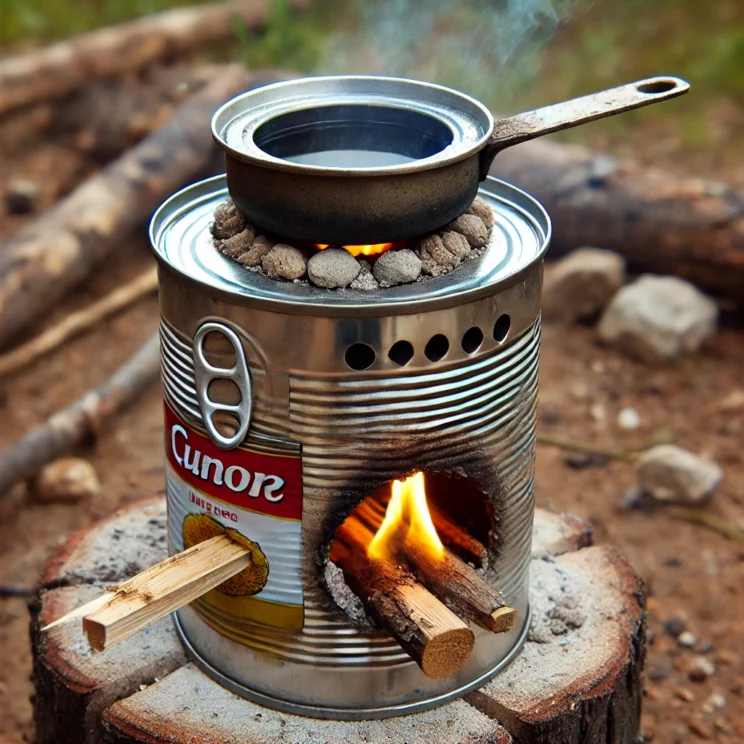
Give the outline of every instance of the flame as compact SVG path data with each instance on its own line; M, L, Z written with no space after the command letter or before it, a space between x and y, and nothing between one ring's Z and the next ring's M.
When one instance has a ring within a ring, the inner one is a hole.
M388 243L361 245L345 245L340 247L342 247L354 256L364 255L367 256L377 255L383 253L393 247L394 243L390 242ZM314 244L318 249L323 250L329 247L329 244Z
M443 557L444 548L438 535L426 502L424 476L422 472L418 472L404 481L394 480L392 487L392 495L383 521L367 549L367 553L370 558L379 560L393 558L395 543L401 539L404 544L413 539L426 550L433 559L438 560Z

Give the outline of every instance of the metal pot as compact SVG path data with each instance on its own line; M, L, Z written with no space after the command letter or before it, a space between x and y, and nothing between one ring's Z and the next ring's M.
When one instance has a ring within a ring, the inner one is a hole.
M219 108L212 121L213 136L226 152L227 179L230 196L249 219L261 228L288 238L320 243L347 245L391 242L437 230L464 212L472 202L496 155L503 149L540 136L685 94L690 85L674 76L647 79L496 121L483 104L455 90L412 80L359 76L308 78L276 84L242 94Z

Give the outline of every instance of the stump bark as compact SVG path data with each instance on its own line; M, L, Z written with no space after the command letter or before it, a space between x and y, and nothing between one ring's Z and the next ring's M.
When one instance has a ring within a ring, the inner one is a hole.
M41 634L39 628L166 556L165 503L158 497L129 504L70 538L46 565L32 610L33 676L36 689L34 708L38 744L268 744L272 742L349 744L366 741L378 744L510 744L632 744L638 735L644 650L643 588L626 560L613 547L591 547L591 531L581 519L536 510L531 571L533 620L523 652L507 670L480 690L436 709L399 718L359 722L321 721L269 710L235 696L205 676L187 661L168 617L102 654L91 653L78 622Z

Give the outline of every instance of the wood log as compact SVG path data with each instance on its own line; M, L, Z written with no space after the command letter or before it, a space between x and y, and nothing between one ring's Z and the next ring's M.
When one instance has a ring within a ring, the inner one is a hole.
M707 292L741 303L744 283L744 194L723 184L704 180L690 175L666 172L628 160L621 160L580 147L557 144L550 141L536 141L502 152L495 160L491 173L528 191L544 204L553 221L553 237L550 255L559 255L580 246L592 246L615 250L626 258L632 271L674 274L689 280Z
M21 330L55 304L63 294L88 274L97 261L104 257L125 236L152 213L162 200L189 180L198 176L209 166L214 150L210 129L211 116L217 106L246 87L248 79L243 68L236 65L221 69L211 82L179 109L169 123L133 148L105 169L85 182L66 198L0 246L0 346L4 346Z
M156 333L120 368L99 387L89 392L68 407L50 417L47 422L33 430L16 442L0 452L0 498L16 483L32 476L44 465L62 456L89 436L97 434L105 421L139 396L143 389L158 380L160 369L160 350L159 337Z
M435 596L452 609L459 617L471 620L485 629L495 633L508 632L513 627L516 620L516 610L507 606L499 592L474 569L446 548L441 558L433 560L422 545L413 538L405 541L399 547L401 557L419 581ZM344 528L356 534L365 528L365 524L371 527L373 534L379 526L379 522L375 523L377 512L368 501L364 501L347 519Z
M55 634L41 634L40 627L96 595L109 581L120 582L145 567L166 558L164 499L157 498L134 502L76 534L51 558L44 571L37 600L32 604L32 626L37 744L263 744L314 741L341 744L369 741L384 744L405 741L411 744L541 744L549 740L553 744L635 744L638 735L636 707L641 701L640 669L643 655L643 626L638 583L626 561L610 548L582 548L588 541L587 525L579 520L538 509L535 515L530 599L536 619L541 620L552 607L551 592L563 588L584 594L585 623L548 643L528 639L520 655L502 675L468 698L477 708L461 698L430 711L385 720L352 722L314 720L267 709L231 694L188 663L170 622L164 619L103 654L90 654L79 623L65 625ZM631 711L624 721L610 718ZM124 538L113 542L114 532Z
M373 535L359 521L348 521L337 530L330 554L331 560L342 569L346 581L365 606L368 611L399 643L430 678L445 678L461 668L469 657L474 645L474 634L462 620L417 582L410 573L390 561L374 561L367 558L366 547Z
M228 2L168 10L114 26L97 30L43 48L0 59L0 115L15 108L64 95L93 81L140 69L158 60L169 59L219 42L234 36L236 22L242 22L249 31L261 31L265 26L273 4L267 0L232 0ZM296 0L292 5L296 8L304 7L305 3Z

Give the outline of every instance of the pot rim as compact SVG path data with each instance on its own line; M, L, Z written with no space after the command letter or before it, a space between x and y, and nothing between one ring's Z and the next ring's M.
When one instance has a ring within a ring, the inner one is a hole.
M427 82L403 78L362 75L308 77L277 83L243 93L229 100L216 111L212 119L211 128L214 139L225 151L228 158L266 168L307 176L363 177L405 175L438 168L473 157L484 148L494 128L494 119L488 108L475 99L454 89ZM351 168L307 165L272 156L255 143L253 135L260 126L284 114L326 106L343 104L374 105L413 111L435 119L447 126L453 136L452 142L439 152L429 157L402 164L364 168Z

